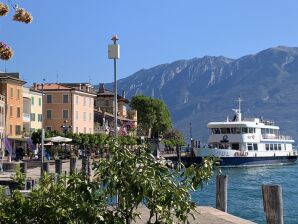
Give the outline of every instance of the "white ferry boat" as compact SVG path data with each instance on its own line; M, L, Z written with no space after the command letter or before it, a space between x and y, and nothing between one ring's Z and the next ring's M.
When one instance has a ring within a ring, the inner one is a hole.
M276 126L273 121L264 120L263 118L256 118L242 119L241 108L241 100L239 97L239 109L232 109L235 113L233 120L226 119L228 120L221 122L210 122L207 126L211 131L208 141L208 146L200 148L195 148L194 150L196 162L201 162L204 157L214 156L220 158L218 162L218 166L254 166L280 164L287 164L294 163L297 159L297 152L293 147L294 140L290 136L280 135L279 130L279 126Z

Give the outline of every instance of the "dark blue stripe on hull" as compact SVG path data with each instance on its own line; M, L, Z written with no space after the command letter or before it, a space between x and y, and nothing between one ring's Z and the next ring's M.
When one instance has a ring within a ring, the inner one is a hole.
M297 160L297 156L277 156L273 157L221 157L217 164L217 165L222 166L259 166L266 165L285 164L289 164L293 163ZM202 157L197 157L193 159L195 163L201 163L202 161Z

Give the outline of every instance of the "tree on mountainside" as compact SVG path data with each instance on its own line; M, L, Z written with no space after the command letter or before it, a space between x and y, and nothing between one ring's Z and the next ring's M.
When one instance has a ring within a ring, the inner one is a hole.
M172 126L171 116L167 107L163 101L146 96L140 95L132 97L130 105L132 109L134 109L138 111L138 119L139 127L144 130L145 133L151 137L156 137L160 134L165 132L171 128Z

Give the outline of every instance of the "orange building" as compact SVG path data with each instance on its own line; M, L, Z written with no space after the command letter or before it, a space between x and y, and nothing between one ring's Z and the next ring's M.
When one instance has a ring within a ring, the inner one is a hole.
M61 84L49 83L44 84L34 84L33 89L41 91L44 93L43 100L43 127L47 130L65 131L70 131L74 133L94 133L94 127L93 110L94 98L96 95L91 92L91 85L87 83L80 84L78 83L65 83Z
M19 77L19 73L0 73L0 94L4 95L6 103L6 113L5 118L6 121L5 136L11 138L15 139L22 138L23 126L23 86L26 82L22 81Z

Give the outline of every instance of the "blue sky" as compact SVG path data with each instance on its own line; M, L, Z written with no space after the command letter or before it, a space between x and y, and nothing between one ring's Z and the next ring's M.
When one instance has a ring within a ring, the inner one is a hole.
M19 72L28 83L41 82L44 77L47 82L90 82L94 84L113 81L113 62L107 58L107 45L111 43L110 39L114 34L118 34L121 47L121 57L118 61L118 79L124 78L143 68L149 68L156 65L182 59L187 59L209 55L217 56L221 55L232 58L237 58L248 54L252 54L264 49L280 45L293 46L298 46L298 31L297 27L298 15L298 1L292 0L204 0L179 0L116 0L112 1L94 0L79 1L75 0L38 0L10 0L31 12L34 18L33 23L27 25L12 21L12 11L7 17L0 17L0 40L10 45L16 51L14 56L9 62L0 61L0 71L6 69L11 72Z

